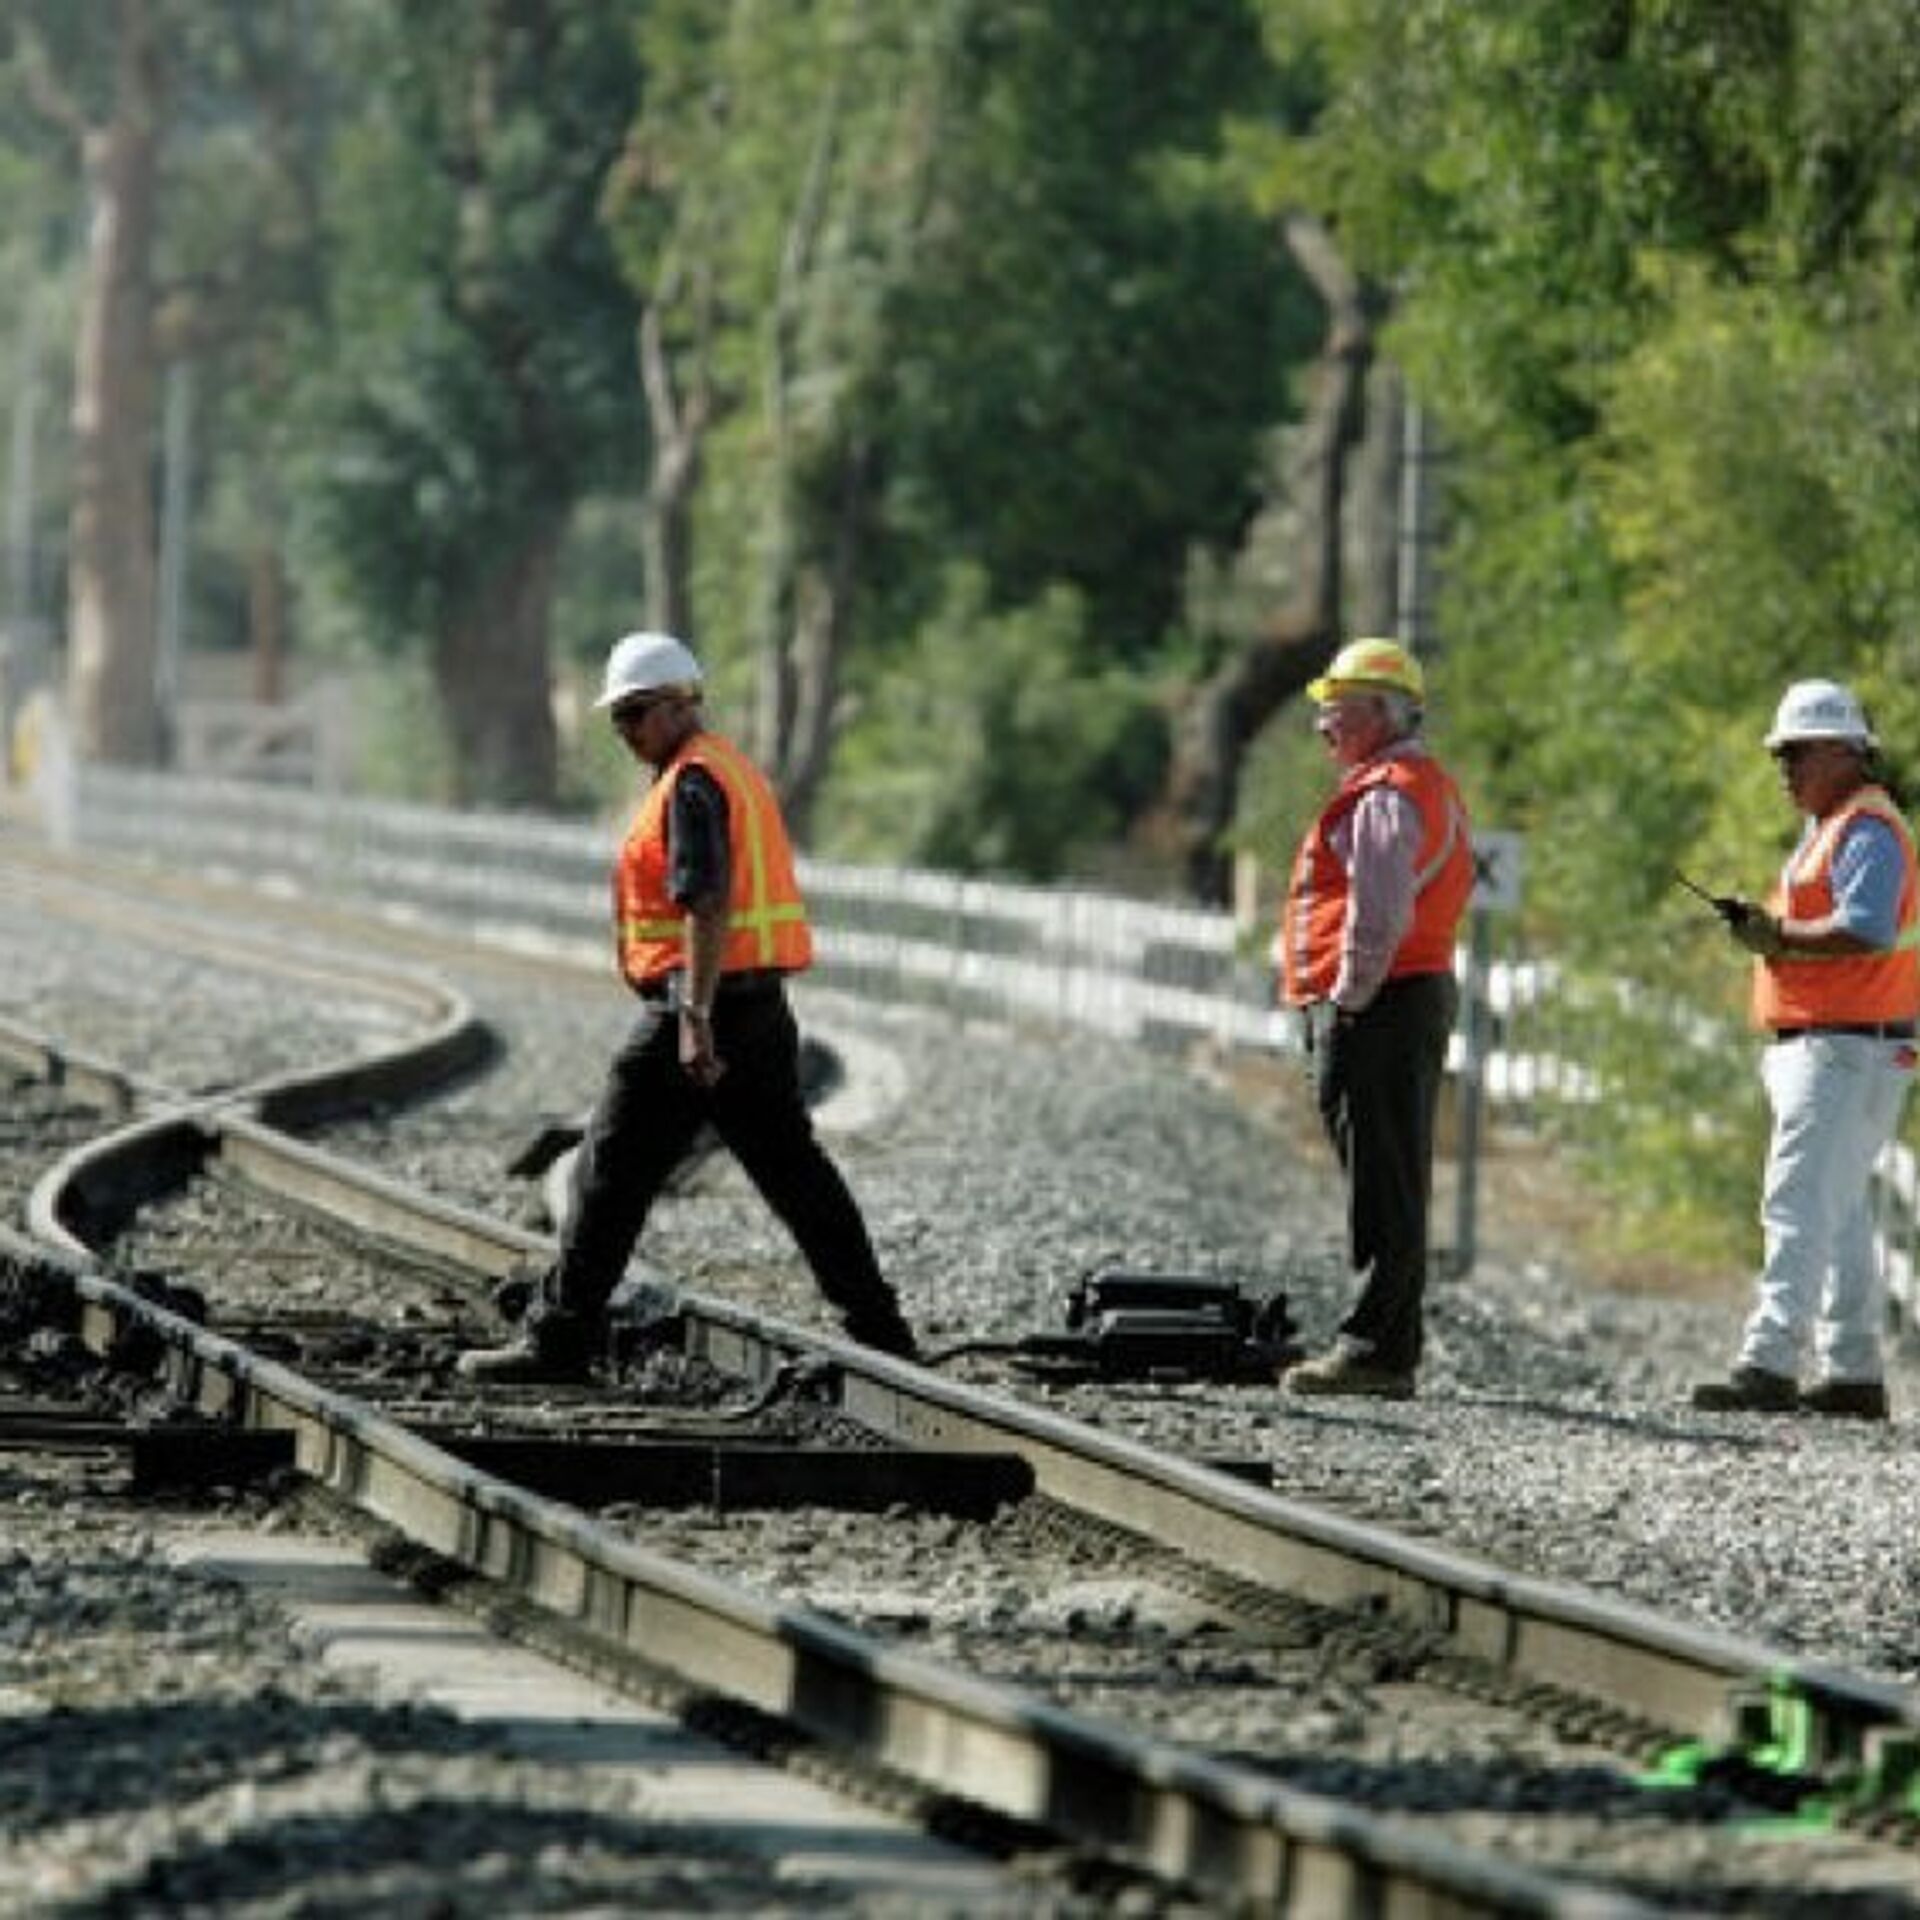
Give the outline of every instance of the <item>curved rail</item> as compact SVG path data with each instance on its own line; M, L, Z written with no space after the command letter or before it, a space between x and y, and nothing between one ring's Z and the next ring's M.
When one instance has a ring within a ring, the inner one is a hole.
M1058 1414L712 1298L680 1291L672 1324L685 1351L726 1372L764 1383L796 1362L810 1363L845 1415L884 1437L912 1446L1019 1455L1031 1466L1036 1490L1059 1503L1164 1543L1218 1571L1334 1606L1380 1608L1442 1638L1453 1651L1521 1680L1553 1684L1654 1723L1724 1736L1753 1692L1789 1687L1810 1712L1818 1752L1834 1760L1859 1759L1874 1729L1920 1727L1920 1710L1907 1690L1792 1657L1752 1640L1674 1621L1635 1604L1562 1583L1539 1580L1311 1505ZM291 1141L245 1116L207 1110L190 1117L130 1128L67 1158L76 1185L55 1212L77 1217L101 1211L94 1194L124 1191L142 1154L173 1179L215 1164L261 1191L336 1219L402 1250L493 1281L551 1244L524 1229L404 1187L310 1144Z
M128 1212L210 1164L447 1266L494 1278L547 1244L537 1236L405 1188L278 1131L371 1100L403 1097L474 1061L477 1043L462 1004L442 990L433 1030L389 1054L267 1080L210 1099L169 1105L122 1077L100 1077L110 1110L149 1106L147 1115L68 1155L34 1189L31 1224L68 1257L52 1266L87 1345L122 1356L142 1346L181 1399L234 1426L291 1432L303 1472L472 1574L499 1581L616 1653L637 1654L922 1781L1144 1864L1162 1875L1295 1911L1390 1909L1404 1897L1463 1911L1569 1915L1635 1912L1633 1904L1504 1864L1167 1744L1095 1726L1018 1691L962 1678L803 1608L782 1608L633 1546L571 1509L512 1488L388 1421L134 1295L96 1270L95 1249ZM802 1359L819 1365L846 1413L877 1432L915 1443L1023 1455L1041 1491L1238 1576L1337 1604L1374 1603L1447 1638L1460 1652L1669 1722L1723 1717L1737 1688L1793 1678L1828 1755L1859 1754L1870 1731L1917 1724L1904 1692L1783 1659L1754 1644L1685 1627L1580 1590L1533 1581L1320 1510L972 1386L701 1297L681 1295L675 1326L686 1350L755 1379ZM75 1064L17 1033L0 1050L70 1078ZM48 1259L6 1238L0 1263Z
M140 1202L158 1197L213 1161L308 1208L347 1213L361 1229L468 1272L496 1274L544 1243L503 1224L418 1195L278 1132L258 1116L332 1112L367 1084L365 1060L154 1110L63 1158L34 1188L31 1221L56 1254L0 1232L0 1269L32 1267L39 1285L64 1292L75 1331L92 1350L159 1375L178 1399L233 1427L292 1434L298 1469L352 1504L468 1572L502 1584L616 1656L634 1656L796 1724L812 1736L917 1780L1189 1884L1292 1912L1391 1910L1410 1901L1451 1911L1579 1917L1641 1912L1633 1902L1567 1884L1174 1746L1083 1720L1019 1690L978 1681L876 1641L810 1609L783 1607L636 1547L578 1513L475 1469L402 1427L135 1294L101 1272L95 1249ZM696 1344L768 1365L800 1355L831 1358L849 1380L915 1405L917 1389L954 1390L913 1368L869 1367L871 1356L774 1322L760 1327L713 1302L690 1301L684 1323ZM452 1006L438 1029L379 1072L386 1093L422 1085L467 1055L463 1020ZM16 1057L37 1058L50 1077L68 1074L71 1062L18 1035ZM147 1096L102 1080L114 1109Z
M170 1190L202 1164L219 1115L231 1124L249 1115L262 1126L291 1132L312 1129L352 1111L408 1104L485 1065L497 1042L465 997L438 979L392 964L377 970L338 959L310 959L150 913L141 917L141 938L177 952L230 962L380 1000L417 1019L419 1031L405 1040L308 1068L284 1072L200 1100L57 1045L41 1033L0 1021L0 1058L35 1078L70 1086L79 1097L109 1113L137 1115L126 1127L78 1147L49 1168L28 1199L29 1226L38 1239L84 1261L143 1202ZM38 891L57 900L62 915L109 924L124 938L125 907L108 910L91 890L42 884Z
M978 1681L884 1645L807 1608L782 1607L617 1538L573 1509L526 1493L102 1277L66 1266L41 1277L71 1289L75 1330L93 1351L124 1355L144 1345L176 1396L212 1417L246 1428L291 1433L300 1471L449 1561L510 1588L616 1654L633 1654L909 1776L1137 1862L1168 1878L1301 1913L1394 1910L1411 1892L1453 1911L1599 1919L1645 1912L1638 1904L1550 1879L1278 1784L1254 1772L1087 1722L1018 1690ZM0 1264L35 1258L10 1236L0 1235Z

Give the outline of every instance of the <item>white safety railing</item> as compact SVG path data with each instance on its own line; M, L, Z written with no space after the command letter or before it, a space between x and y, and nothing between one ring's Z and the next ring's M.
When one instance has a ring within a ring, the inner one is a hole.
M1266 951L1248 944L1229 913L912 869L878 868L802 859L801 878L815 927L818 971L828 982L995 1015L1034 1018L1132 1040L1202 1041L1275 1052L1298 1050L1297 1022L1276 1004ZM270 889L348 898L505 945L546 939L596 952L606 951L614 829L539 815L468 812L90 765L76 774L71 831L78 844L243 878ZM1578 1077L1559 1061L1513 1050L1514 1027L1544 998L1544 970L1495 962L1482 990L1496 1044L1483 1066L1488 1096L1510 1104L1578 1094Z

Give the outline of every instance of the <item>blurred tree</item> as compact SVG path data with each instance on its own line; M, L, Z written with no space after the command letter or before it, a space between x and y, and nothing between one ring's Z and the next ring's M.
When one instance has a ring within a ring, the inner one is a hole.
M327 275L326 237L321 216L328 127L338 109L311 0L290 8L261 8L240 0L195 10L202 36L178 72L158 330L165 362L194 372L197 465L207 476L198 490L197 550L206 581L191 612L197 642L248 644L252 696L270 704L285 694L295 611L288 559L289 501L282 471L289 452L289 411L284 403L301 367L301 347L323 310Z
M868 697L867 724L849 731L822 802L822 819L837 849L852 858L884 859L905 843L918 859L948 871L1012 872L1043 880L1062 876L1075 849L1115 844L1123 834L1142 756L1153 765L1152 743L1136 677L1119 661L1090 670L1085 663L1086 612L1077 589L1061 583L1011 608L996 609L978 563L954 562L946 571L942 598L914 635L910 652L876 680Z
M1311 349L1311 296L1235 177L1223 136L1233 114L1283 110L1283 82L1263 59L1252 16L1240 0L1183 9L1051 1L991 9L965 41L960 96L974 105L945 160L942 239L907 302L920 352L902 363L900 420L912 457L897 523L928 578L942 578L940 560L966 556L984 567L994 608L1019 606L1053 578L1072 586L1084 625L1060 666L1113 694L1129 686L1136 713L1089 769L1087 827L1118 814L1130 829L1152 813L1168 763L1164 707L1153 686L1184 687L1194 659L1217 657L1226 636L1185 632L1185 589L1191 552L1237 546L1260 503L1264 435L1292 407L1291 377ZM1011 735L996 759L1005 792L1019 788L1021 747ZM1188 833L1211 844L1226 811ZM1190 764L1191 727L1180 732L1176 769ZM1059 634L1057 616L1034 630Z
M1188 889L1201 901L1221 902L1229 895L1229 831L1239 809L1243 768L1253 744L1277 711L1307 685L1351 627L1354 601L1346 576L1346 530L1358 451L1369 426L1367 403L1381 296L1352 273L1321 220L1297 207L1279 220L1286 251L1325 309L1325 336L1311 382L1305 420L1285 466L1285 506L1294 524L1286 600L1261 619L1181 703L1164 799ZM1372 431L1398 430L1398 417L1375 413Z
M936 0L735 0L725 15L684 0L649 8L644 35L650 90L614 199L628 272L648 300L650 336L663 350L654 396L657 524L676 526L673 606L692 606L706 648L728 673L751 661L762 749L803 821L840 742L903 709L884 689L890 674L922 671L933 634L957 645L949 567L969 561L987 619L1035 602L1032 624L1067 673L1126 679L1138 716L1150 720L1146 675L1176 623L1189 544L1233 539L1248 512L1259 431L1286 403L1271 240L1217 162L1223 113L1258 90L1264 71L1244 0L1208 0L1176 21L1146 0ZM1130 748L1106 771L1128 784L1124 818L1152 795L1157 757ZM938 782L941 763L903 755L903 777ZM890 758L878 739L849 757L871 770Z
M327 324L307 343L311 366L299 422L296 513L314 569L386 650L425 648L449 737L456 800L550 805L557 785L547 629L557 561L574 503L594 487L640 473L647 446L634 344L638 309L619 276L597 209L604 182L633 117L639 83L626 0L344 0L327 14L334 62L355 103L337 138L328 220L335 272Z
M4 110L0 108L0 203L8 212L0 231L0 415L7 445L0 551L0 742L10 741L23 702L53 676L52 644L64 595L65 504L69 495L63 437L52 430L54 419L66 415L74 293L72 230L78 211L69 173L51 154L8 138Z
M647 10L641 39L649 78L646 102L609 198L627 271L646 304L641 336L654 454L645 519L654 617L752 666L756 746L802 833L833 748L845 661L879 508L891 357L901 346L890 312L911 277L928 212L953 71L952 35L974 0L910 7L901 0L735 0L722 12L697 0L668 0ZM695 527L711 524L717 565L696 563Z
M158 758L162 736L155 687L155 561L150 449L156 362L152 262L157 227L165 41L153 0L113 0L111 5L77 10L50 0L25 0L11 22L8 82L82 161L89 199L88 264L75 353L73 409L74 487L69 544L69 702L76 746L85 757L144 764Z
M1487 818L1532 829L1528 915L1567 968L1606 1096L1573 1116L1629 1191L1673 1228L1673 1211L1749 1206L1758 1108L1743 1049L1673 1046L1674 1019L1736 1021L1743 968L1670 886L1674 864L1759 892L1794 829L1756 744L1784 680L1817 671L1853 678L1885 717L1920 722L1912 671L1920 622L1908 511L1920 474L1912 397L1920 13L1910 0L1664 0L1657 6L1582 0L1273 0L1267 11L1281 54L1320 62L1327 105L1304 138L1275 145L1269 186L1323 210L1356 263L1396 289L1389 343L1464 452L1455 493L1440 692Z
M155 390L166 368L224 354L249 400L228 410L227 426L261 441L259 387L277 388L285 367L261 363L315 284L312 143L300 138L316 87L301 10L261 9L240 0L123 0L81 9L27 0L11 16L0 74L0 139L81 156L86 190L86 258L75 350L73 478L69 554L69 693L81 750L101 758L142 762L164 753L168 723L157 696L153 481ZM255 510L261 552L277 556L277 535ZM257 503L272 497L258 486L241 492Z

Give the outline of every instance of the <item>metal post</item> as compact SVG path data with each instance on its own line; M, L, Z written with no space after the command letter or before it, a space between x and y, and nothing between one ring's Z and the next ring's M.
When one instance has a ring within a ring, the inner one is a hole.
M1920 1167L1915 1167L1904 1206L1905 1273L1906 1281L1900 1304L1905 1317L1906 1330L1912 1330L1920 1316L1920 1239Z
M11 743L22 704L47 675L42 633L34 612L33 548L36 420L39 401L39 301L29 289L23 303L12 406L6 532L8 592L4 655L0 657L0 766L11 766Z
M1430 503L1427 467L1427 436L1423 411L1416 402L1405 398L1402 409L1402 437L1400 471L1399 532L1396 577L1397 628L1400 639L1418 654L1430 637L1427 552Z
M168 369L165 388L160 548L159 621L155 659L155 697L168 740L174 738L179 690L187 568L187 528L189 517L192 388L190 366L178 362Z
M1463 1277L1472 1270L1476 1254L1477 1186L1483 1092L1485 1045L1484 1006L1490 954L1490 913L1478 907L1470 915L1470 941L1462 995L1463 1056L1458 1081L1458 1151L1455 1240L1452 1277Z

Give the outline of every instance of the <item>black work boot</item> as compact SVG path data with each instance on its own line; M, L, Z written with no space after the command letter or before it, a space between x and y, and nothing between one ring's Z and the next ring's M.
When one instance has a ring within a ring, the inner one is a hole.
M1701 1383L1692 1388L1691 1403L1696 1409L1712 1411L1747 1411L1769 1413L1792 1413L1800 1410L1801 1398L1796 1381L1790 1376L1743 1364L1735 1366L1726 1379Z
M919 1348L912 1330L897 1310L891 1312L849 1318L843 1323L847 1337L856 1343L901 1359L914 1360L919 1359Z
M1884 1383L1880 1381L1827 1380L1812 1386L1801 1393L1799 1404L1804 1411L1826 1416L1855 1418L1883 1422L1890 1418L1889 1400Z
M592 1343L585 1325L574 1315L535 1311L512 1340L498 1347L467 1350L458 1357L455 1370L462 1378L478 1382L502 1384L565 1384L585 1382L591 1375Z

